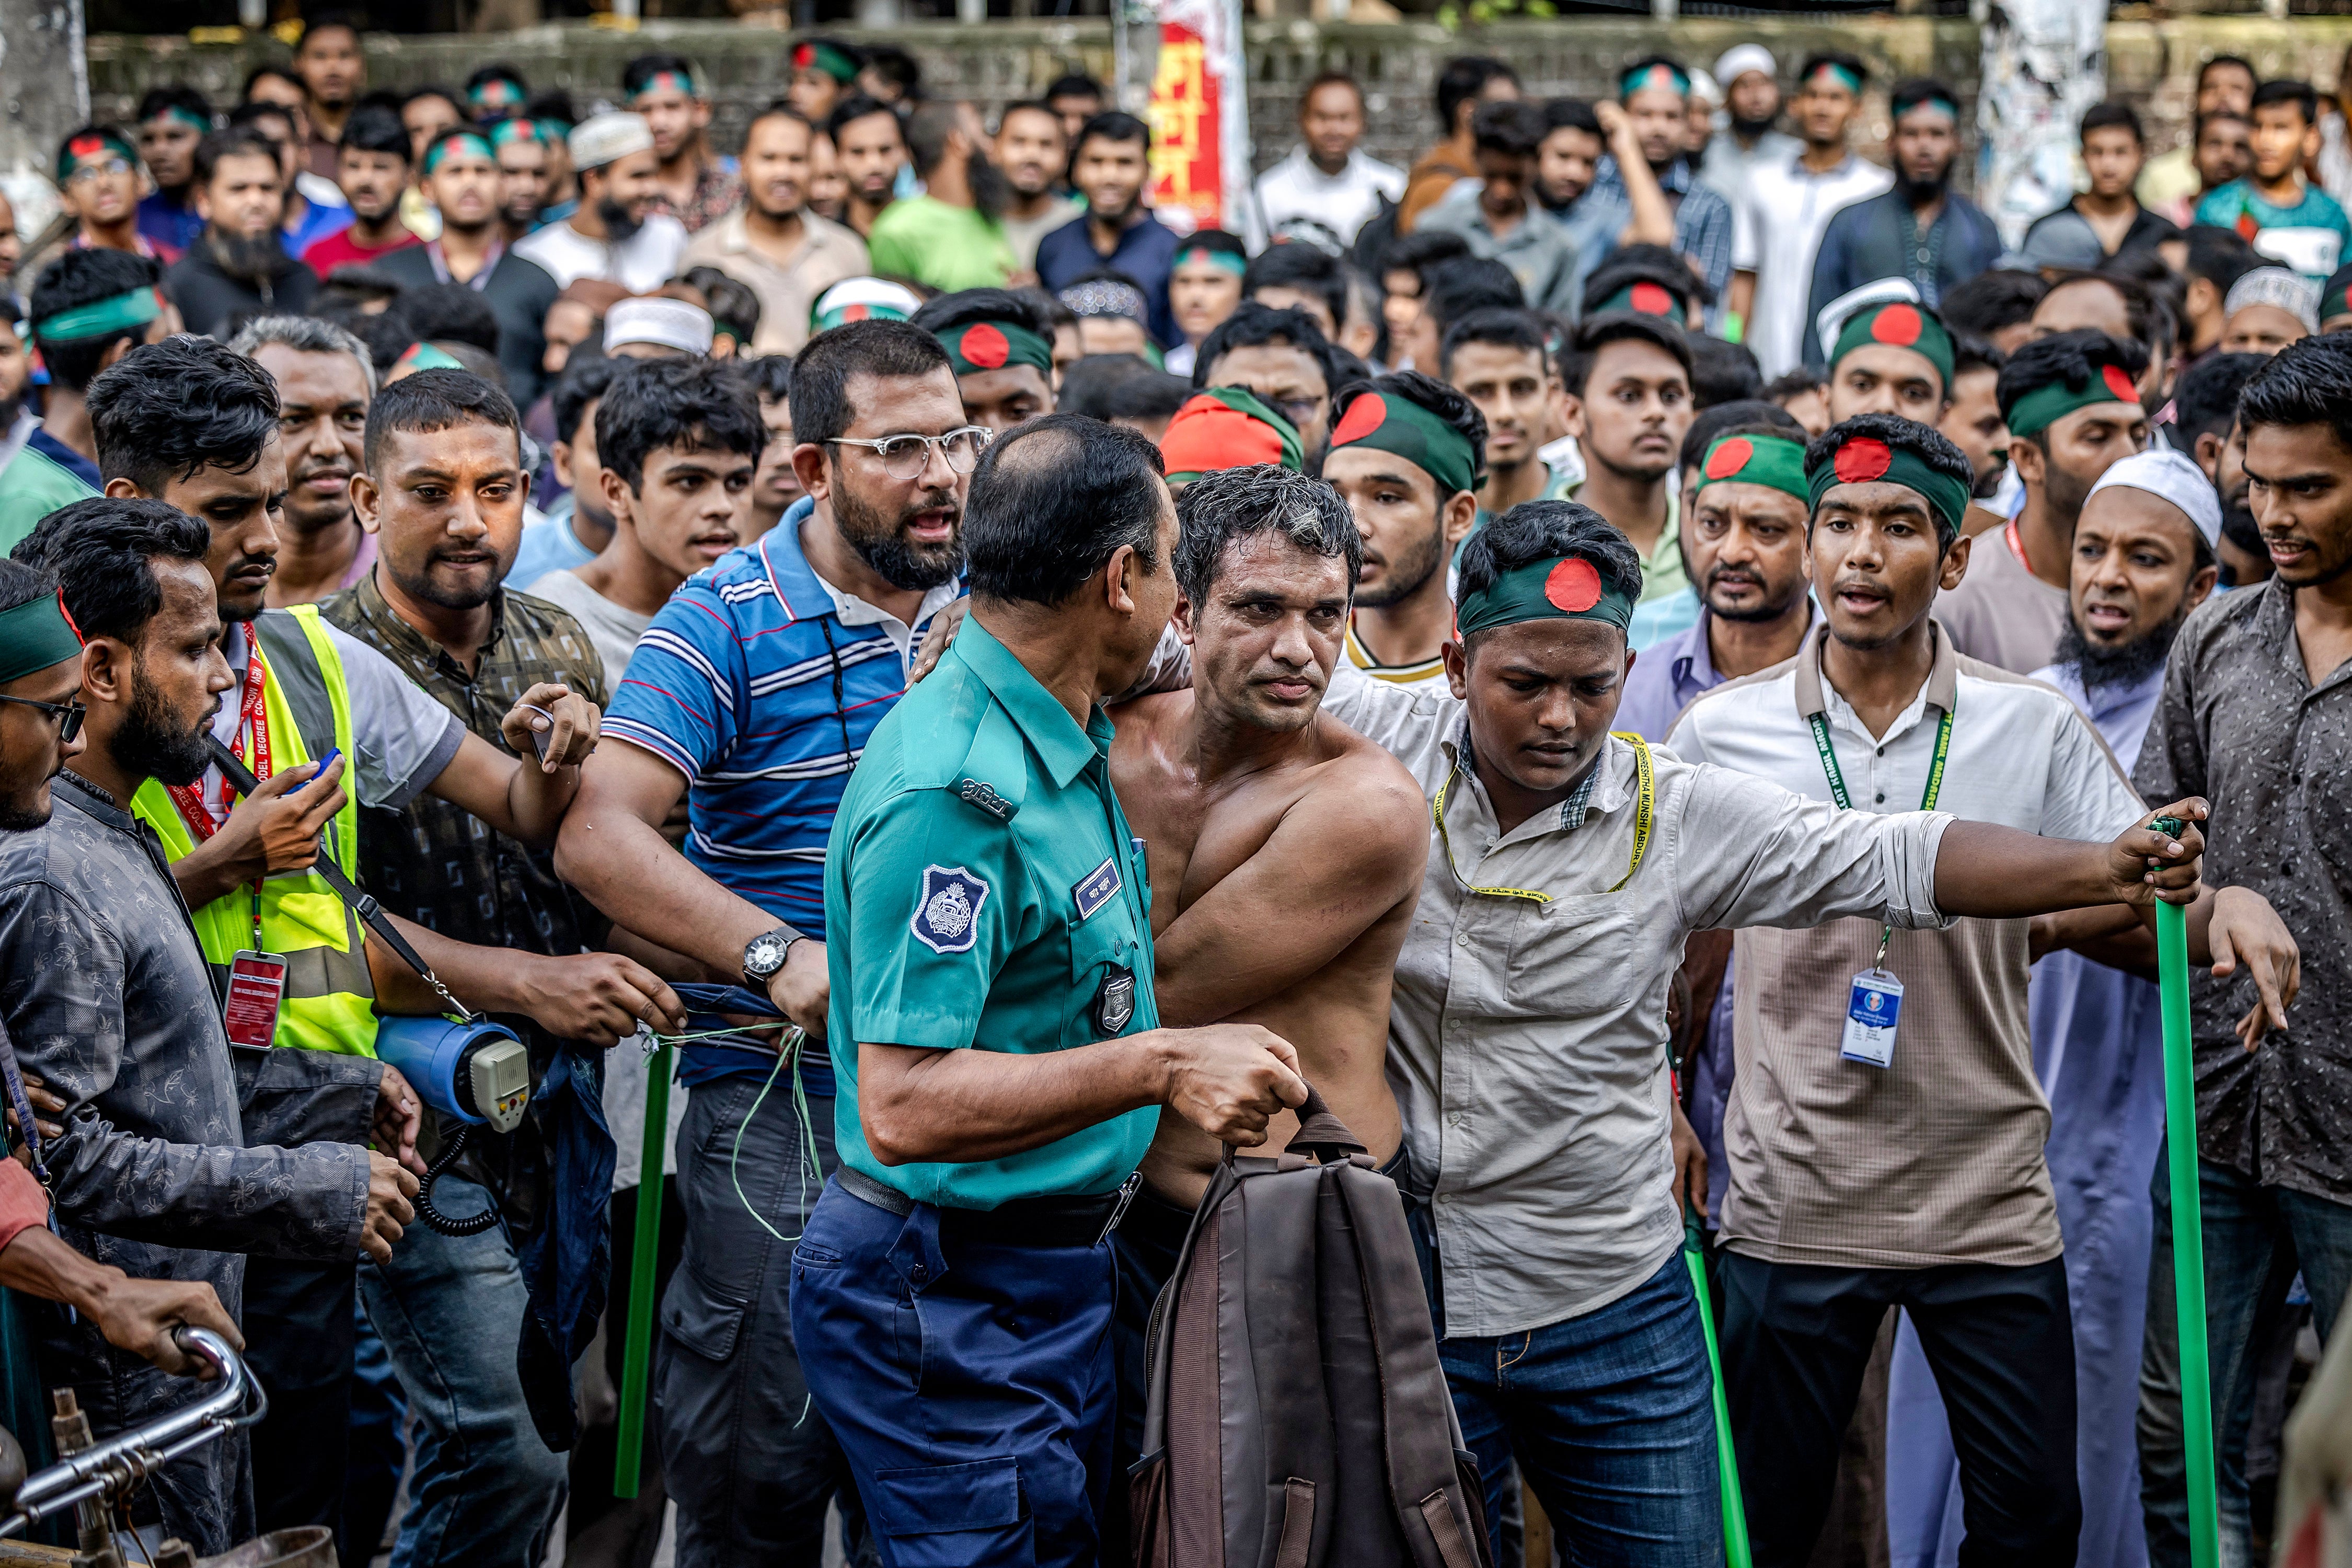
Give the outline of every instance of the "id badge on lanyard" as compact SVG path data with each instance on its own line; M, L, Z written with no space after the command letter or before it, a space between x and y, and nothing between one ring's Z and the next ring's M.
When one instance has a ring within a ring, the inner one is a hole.
M224 1011L224 1025L232 1046L264 1049L271 1047L286 989L289 963L284 955L244 949L234 955L229 971Z
M1882 1068L1890 1068L1904 993L1902 983L1893 973L1875 966L1854 976L1841 1042L1841 1057L1845 1060Z

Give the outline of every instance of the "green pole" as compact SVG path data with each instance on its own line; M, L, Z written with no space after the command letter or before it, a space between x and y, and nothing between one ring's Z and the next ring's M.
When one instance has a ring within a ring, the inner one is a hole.
M614 1496L633 1500L639 1492L645 1406L651 1351L666 1158L667 1110L671 1083L674 1047L665 1040L650 1059L631 1269L631 1286L617 1432Z
M1696 1215L1686 1210L1685 1257L1696 1295L1711 1373L1712 1401L1717 1440L1723 1533L1728 1568L1750 1568L1751 1559L1720 1361L1705 1265L1703 1242Z
M2188 1481L2192 1568L2219 1568L2214 1438L2202 1249L2195 1090L2188 984L2189 963L2185 916L2181 906L2161 901L2157 906L2157 928L2161 989L2167 1139L2169 1174L2184 1454ZM2160 818L2154 826L2178 834L2181 825Z

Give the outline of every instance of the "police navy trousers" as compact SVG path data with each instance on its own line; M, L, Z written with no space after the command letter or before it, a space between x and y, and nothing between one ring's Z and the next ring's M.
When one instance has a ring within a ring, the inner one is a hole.
M794 1255L791 1296L793 1327L813 1399L846 1456L889 1568L1095 1568L1109 1477L1115 1382L1112 1343L1113 1263L1109 1247L1029 1247L954 1240L943 1248L938 1208L919 1203L903 1217L849 1193L836 1178L827 1184Z

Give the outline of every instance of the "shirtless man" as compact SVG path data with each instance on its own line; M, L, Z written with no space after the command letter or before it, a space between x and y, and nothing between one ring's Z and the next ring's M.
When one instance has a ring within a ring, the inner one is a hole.
M1207 473L1181 494L1176 629L1193 652L1192 689L1123 703L1111 758L1112 782L1135 833L1146 839L1161 1020L1174 1027L1223 1020L1256 1023L1297 1043L1304 1075L1381 1163L1397 1155L1402 1130L1384 1074L1392 971L1418 897L1430 837L1421 789L1388 752L1318 710L1342 647L1362 548L1346 505L1328 486L1281 467L1260 465ZM1114 1237L1119 1271L1120 1463L1132 1462L1142 1423L1143 1342L1150 1310L1223 1149L1180 1118L1165 1116L1141 1169L1145 1183ZM1271 1122L1259 1157L1279 1152L1297 1127L1295 1113Z

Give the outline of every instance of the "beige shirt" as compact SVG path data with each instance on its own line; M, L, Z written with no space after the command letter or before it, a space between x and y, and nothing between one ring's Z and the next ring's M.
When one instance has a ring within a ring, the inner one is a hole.
M679 270L706 264L748 285L759 298L762 314L751 348L756 354L797 353L808 338L810 311L816 298L837 281L865 274L869 269L866 245L853 230L803 209L801 214L804 237L787 263L780 265L749 243L743 209L739 207L695 235L686 248Z
M2053 662L2057 645L2070 615L2068 592L2046 584L2029 571L2009 544L2007 527L1992 529L1975 537L1966 574L1958 589L1937 595L1933 611L1958 653L2014 674L2029 674Z
M1737 1068L1723 1130L1731 1178L1719 1225L1731 1250L1770 1261L1848 1268L1921 1268L1949 1264L2031 1265L2058 1256L2062 1240L2043 1152L2051 1117L2033 1069L2028 1013L2028 921L1962 919L1948 931L1895 931L1885 963L1905 988L1891 1065L1884 1069L1843 1059L1839 1050L1853 975L1872 966L1881 931L1875 920L1842 919L1812 931L1739 931L1734 1031ZM1685 709L1668 742L1681 755L1747 773L1822 804L1832 798L1807 713L1822 714L1856 816L1905 817L1919 805L1932 764L1940 714L1954 716L1937 810L2050 837L2107 840L2139 820L2142 803L2095 729L2059 690L1958 655L1941 635L1930 675L1910 706L1875 740L1820 671L1822 627L1793 660L1715 689Z
M1444 838L1434 837L1422 896L1396 967L1387 1073L1403 1121L1407 1188L1433 1201L1449 1334L1493 1337L1550 1324L1605 1307L1643 1283L1673 1256L1684 1231L1671 1184L1665 1013L1667 993L1691 931L1771 923L1806 925L1864 912L1907 927L1942 923L1933 901L1933 864L1948 816L1846 814L1742 773L1688 764L1655 747L1654 830L1640 867L1622 889L1639 819L1635 750L1612 739L1589 792L1503 833L1466 758L1465 706L1437 686L1396 687L1342 664L1335 668L1323 708L1395 753L1432 797L1447 783ZM1469 892L1464 883L1542 891L1549 902Z

